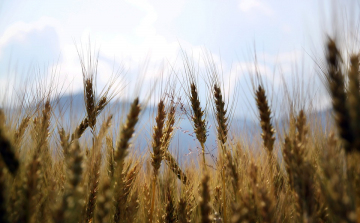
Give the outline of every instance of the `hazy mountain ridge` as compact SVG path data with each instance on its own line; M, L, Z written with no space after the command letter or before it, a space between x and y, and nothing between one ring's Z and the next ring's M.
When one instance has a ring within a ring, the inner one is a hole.
M57 105L54 107L55 116L61 116L65 120L72 120L72 129L86 116L85 106L82 93L77 93L79 94L65 95L52 103ZM186 115L182 115L177 127L170 148L177 150L179 150L179 154L182 155L196 150L198 143L192 126ZM141 150L146 149L143 145L149 145L148 141L151 141L152 128L155 123L156 107L151 105L142 108L142 112L136 128L139 135L137 136L135 144L139 146ZM112 100L100 115L98 119L99 126L103 119L109 115L113 115L113 126L118 130L123 122L130 107L131 102L127 101ZM234 117L231 121L231 129L238 134L243 134L246 139L251 141L251 137L261 132L260 124L256 122L242 118ZM214 122L215 118L210 112L207 117L208 121L208 131L206 147L210 150L216 147L216 130ZM326 117L329 113L331 109L327 109L309 115L309 117L320 117L320 121L323 126L326 121ZM282 128L287 129L286 125L285 125L287 118L278 119L278 126ZM90 136L88 129L85 134L85 137ZM71 118L73 114L75 113L77 118ZM280 129L279 131L284 131Z

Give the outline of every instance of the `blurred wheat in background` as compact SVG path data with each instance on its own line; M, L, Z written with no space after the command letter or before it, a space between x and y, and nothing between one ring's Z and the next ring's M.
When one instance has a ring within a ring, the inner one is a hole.
M27 89L20 93L22 100L13 104L5 103L0 108L0 222L80 222L85 223L116 222L177 222L181 223L200 222L206 223L297 222L307 223L324 222L360 222L360 86L359 51L348 50L335 34L327 37L323 45L323 54L317 56L322 62L314 61L332 104L326 116L317 115L314 102L303 98L304 91L300 82L293 86L288 83L283 84L283 93L276 93L274 86L261 76L261 70L254 61L255 70L249 80L253 97L246 98L255 106L249 107L238 103L237 97L242 93L241 85L235 86L231 93L222 76L221 70L209 54L204 54L204 73L199 72L195 59L183 52L183 69L161 78L146 97L141 97L141 84L130 91L129 101L115 105L116 96L123 93L123 80L117 75L111 76L103 90L97 84L98 55L89 52L84 54L78 50L83 80L83 96L81 100L62 100L65 94L54 76L54 85L38 83L34 89ZM239 107L246 107L257 116L256 127L238 131L234 114ZM178 131L188 135L195 143L188 146L175 137ZM77 103L83 103L84 112L77 114L81 118L73 118L70 114ZM191 129L186 130L181 127L182 122L190 122ZM205 85L207 91L203 92L199 85ZM215 143L210 142L213 133Z

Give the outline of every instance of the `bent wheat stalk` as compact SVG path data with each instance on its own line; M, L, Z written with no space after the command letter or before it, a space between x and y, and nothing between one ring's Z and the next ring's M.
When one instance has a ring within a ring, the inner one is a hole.
M187 178L185 174L181 169L176 160L168 150L173 133L174 128L176 111L176 107L172 104L168 113L167 118L164 129L164 135L162 139L162 145L163 157L169 167L178 178L180 180L185 184L186 184L187 180Z

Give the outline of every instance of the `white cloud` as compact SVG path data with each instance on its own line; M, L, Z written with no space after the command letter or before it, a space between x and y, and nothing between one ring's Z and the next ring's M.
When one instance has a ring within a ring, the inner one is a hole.
M241 75L246 74L254 75L259 74L263 76L268 76L272 74L270 67L264 64L257 64L253 62L238 62L240 63L235 63L233 66L235 70L236 73L240 73Z
M156 20L156 12L152 9L150 4L140 7L146 11L145 17L135 29L135 35L123 34L111 35L91 35L85 24L81 38L76 38L77 35L72 32L73 27L69 27L60 23L55 18L43 17L36 21L27 23L23 22L18 22L11 25L6 29L0 39L0 51L4 56L9 57L9 51L14 53L10 56L21 63L19 64L25 67L23 51L32 54L27 56L37 65L42 66L46 63L50 63L48 70L49 75L55 67L59 68L59 82L64 83L66 87L66 92L76 92L82 89L82 77L78 54L76 48L82 43L84 50L88 50L88 40L90 39L92 43L91 50L100 50L100 55L98 71L99 75L99 88L106 84L111 75L119 68L115 66L124 65L125 69L132 73L138 73L144 60L149 57L150 61L148 68L149 73L145 79L150 79L157 78L159 74L158 69L159 65L163 62L172 61L176 59L180 48L178 42L174 41L168 41L164 36L157 34L154 24ZM48 52L57 58L60 56L59 61L50 61L49 55L41 54L40 49L35 47L45 43L44 47L50 51L50 47L45 44L46 40L54 39L56 37L57 41L56 45L58 52ZM43 32L47 29L51 29L53 31L51 36ZM39 35L30 36L33 32L40 33L41 39L39 39ZM0 77L6 74L0 70ZM17 50L12 49L13 44ZM7 61L2 60L2 65ZM27 44L18 44L23 42ZM145 1L137 1L140 3Z
M31 32L35 31L36 32L40 32L45 29L49 27L54 28L52 29L56 30L58 26L58 24L55 19L48 17L43 17L41 18L35 22L29 23L27 23L20 21L9 26L0 37L0 59L1 57L3 52L3 48L7 46L10 42L14 42L15 41L19 43L21 43L27 41L28 36Z
M239 9L243 12L260 11L269 16L274 14L273 10L267 5L261 1L259 0L240 0L239 4L238 5Z
M280 52L277 54L270 54L266 53L264 54L264 58L267 62L276 63L294 63L300 59L302 55L302 52L299 50L294 50L292 51Z

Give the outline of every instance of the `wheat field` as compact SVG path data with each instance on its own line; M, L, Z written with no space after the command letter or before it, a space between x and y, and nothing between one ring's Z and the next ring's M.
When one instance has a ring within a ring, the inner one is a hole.
M310 111L305 109L294 109L290 114L284 132L275 121L266 86L260 81L253 89L253 98L248 99L255 101L261 134L252 137L255 143L245 144L242 137L231 128L233 114L219 75L215 72L207 75L209 102L199 101L198 78L189 66L185 68L182 86L186 100L180 104L167 95L175 95L171 88L163 90L159 98L151 122L151 138L143 153L137 153L136 142L139 138L137 126L147 100L134 96L126 110L120 125L116 127L113 116L120 110L109 109L105 112L114 96L112 83L98 95L93 73L83 65L83 92L86 115L71 129L61 123L62 118L56 116L51 98L47 96L36 98L37 104L31 104L32 110L23 109L19 112L10 112L2 108L0 115L0 222L96 222L177 222L181 223L196 222L236 223L241 222L360 222L360 166L357 162L360 158L360 86L359 55L341 55L336 41L330 38L324 43L326 60L323 70L324 83L332 100L332 112L326 127L314 126L309 119ZM196 161L186 157L179 157L171 150L173 137L182 118L188 119L192 124L194 135L199 146L199 153ZM208 122L206 114L211 110L214 114L217 143L214 162L206 151ZM350 60L348 65L343 58Z

